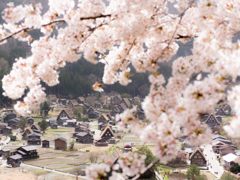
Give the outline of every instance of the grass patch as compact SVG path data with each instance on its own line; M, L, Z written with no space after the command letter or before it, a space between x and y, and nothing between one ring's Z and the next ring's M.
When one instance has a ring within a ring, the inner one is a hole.
M55 132L58 132L65 131L65 132L69 129L67 128L60 128L56 129L51 129Z
M157 167L158 169L165 170L172 170L172 168L161 165Z
M51 173L51 172L45 170L37 169L38 170L34 170L33 173L34 175L39 176L45 175Z
M168 176L166 174L165 173L160 173L163 179L165 180L169 180ZM165 176L164 178L164 174L165 174Z
M34 118L34 122L38 122L43 119L41 118Z
M73 166L63 166L65 167L53 168L51 169L58 170L59 170L67 168L71 168Z

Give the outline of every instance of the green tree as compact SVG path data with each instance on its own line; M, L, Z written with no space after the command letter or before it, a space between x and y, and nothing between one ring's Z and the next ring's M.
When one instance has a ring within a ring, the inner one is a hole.
M128 98L129 99L133 97L129 94L125 93L124 93L120 95L123 97L121 98Z
M85 117L81 119L83 120L81 121L85 122L89 122L89 119L86 117Z
M3 120L5 120L3 121L7 123L9 120L9 116L5 116Z
M156 158L153 154L151 150L146 146L144 146L137 148L137 149L136 153L137 152L139 156L144 155L146 156L145 163L147 167L150 163L151 163L156 160ZM140 177L143 178L151 178L155 177L155 173L154 170L156 170L157 166L156 164L145 173Z
M27 126L27 120L23 117L19 118L21 119L18 123L17 125L19 129L20 128L23 132L24 130Z
M86 108L85 107L84 105L83 108L83 114L86 114L87 112Z
M73 150L74 146L74 141L73 141L69 143L71 144L70 145L69 149L72 150Z
M186 175L188 180L191 180L189 179L194 180L198 180L198 179L200 176L200 170L197 166L197 165L194 164L190 166L190 167L187 171L187 175Z
M44 118L40 123L40 125L39 125L42 131L45 131L49 125L48 124Z
M224 173L221 177L220 179L223 180L235 180L235 177L233 176L229 173Z
M83 110L83 108L81 107L76 107L74 110L74 114L77 118L77 120L81 120L81 113Z
M205 174L201 174L198 178L197 180L208 180L207 176Z
M43 112L45 118L47 116L49 111L50 111L50 108L47 102L46 101L42 104L44 105L40 105L41 111L40 113L42 114Z
M11 141L16 141L17 137L13 135L11 135L9 136Z

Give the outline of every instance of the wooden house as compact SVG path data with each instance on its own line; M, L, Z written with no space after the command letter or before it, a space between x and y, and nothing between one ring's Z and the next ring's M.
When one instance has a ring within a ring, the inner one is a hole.
M100 113L92 108L93 107L90 107L87 112L88 116L88 118L93 119L98 118Z
M93 142L93 136L91 134L84 132L78 132L80 133L76 134L76 142L82 143L85 144L92 144Z
M84 103L85 108L88 109L91 107L88 103Z
M51 123L50 127L52 128L50 129L58 129L58 124L56 122L52 122L54 123Z
M32 129L28 127L29 128L26 128L22 134L22 138L23 140L27 140L28 136L28 135L33 133L33 130Z
M55 150L66 150L67 148L67 140L65 138L59 137L61 138L58 138L54 140L55 144Z
M101 133L100 137L103 139L109 140L107 139L115 138L115 135L110 127L111 126L107 126Z
M14 118L8 121L8 126L12 128L13 129L17 129L18 127L18 123L20 120L20 118Z
M74 108L80 105L78 104L77 100L73 99L74 100L70 100L68 105L69 105L70 108Z
M129 98L123 98L121 103L124 103L127 108L130 108L131 104L129 100L127 99Z
M60 125L61 125L68 120L74 118L74 115L71 109L63 109L59 114L57 118L57 124Z
M217 119L212 113L207 119L205 122L210 128L216 127L216 126L220 125L220 123Z
M94 101L94 107L96 108L100 108L98 109L102 108L102 104L98 101Z
M0 134L4 133L1 131L8 126L7 125L3 123L0 122Z
M5 114L5 117L8 117L8 120L10 120L18 117L17 116L16 114L12 112L9 112Z
M196 164L198 166L206 166L206 162L207 162L205 157L201 150L197 147L193 153L191 155L189 159L190 159L191 164Z
M66 105L67 101L66 99L58 99L58 104L65 105Z
M42 147L45 148L49 148L50 146L50 140L49 139L46 139L42 140Z
M111 165L111 166L117 163L117 162L119 158L122 153L121 152L117 147L114 152L109 156L105 162L107 164Z
M229 105L226 103L222 104L218 107L221 108L222 108L227 116L231 116L231 109L230 105Z
M224 146L227 145L231 145L231 141L230 144L228 141L224 142L226 141L222 141L216 140L217 141L212 141L212 148L215 153L219 153L219 148Z
M108 109L108 106L105 104L103 104L102 107L104 109Z
M120 95L115 95L112 99L112 104L115 105L119 105L122 101L122 99Z
M97 146L108 146L108 141L105 139L99 138L94 140L94 145Z
M227 115L224 110L220 107L221 108L218 108L217 112L214 114L221 116L227 116Z
M63 122L63 126L68 127L75 127L77 123L77 120L75 119L70 119L72 120L67 120L64 124Z
M98 121L98 125L100 123L106 124L108 122L108 118L107 115L103 114L99 117Z
M224 156L231 153L235 154L236 147L231 145L225 145L219 148L219 152L220 156Z
M110 115L114 117L116 114L120 114L121 112L117 105L116 106L115 105L110 113Z
M138 119L143 120L146 118L145 114L143 110L138 109L136 114L137 114Z
M48 95L48 98L51 104L56 103L57 102L57 98L56 95Z
M28 124L30 125L34 124L34 119L35 118L29 117L26 119Z
M6 136L10 135L11 133L12 135L12 128L7 126L8 127L3 128L2 130L2 134Z
M85 101L84 97L81 96L77 98L78 105L79 104L84 104L85 102Z
M141 101L139 97L135 96L132 101L134 102L132 103L141 103Z
M18 154L22 156L23 159L37 158L38 156L37 149L36 147L31 145L32 146L24 146L17 148L14 154Z
M16 155L11 156L7 158L7 164L12 166L13 167L19 167L21 163L23 158L20 154L16 154Z
M118 109L120 110L120 114L121 113L128 108L126 106L124 103L122 103L118 105Z
M38 124L39 123L34 123L31 127L32 130L36 133L42 134L41 133L41 129Z
M1 151L0 149L0 154L1 156L0 157L7 159L10 155L10 149L2 149Z
M27 137L27 141L28 145L41 145L41 136L43 135L34 132L34 133L26 135L29 137Z

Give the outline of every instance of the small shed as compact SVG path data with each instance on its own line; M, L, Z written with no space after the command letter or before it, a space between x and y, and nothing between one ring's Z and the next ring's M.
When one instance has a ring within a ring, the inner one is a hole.
M67 148L67 140L65 138L59 137L61 138L58 138L54 140L55 144L55 150L66 150Z
M49 148L50 146L50 140L49 139L46 139L42 140L42 147L45 148Z
M0 153L3 158L8 158L10 154L10 149L2 149L1 151L0 149Z
M12 128L8 126L2 129L2 134L6 136L10 135L11 133L12 135Z

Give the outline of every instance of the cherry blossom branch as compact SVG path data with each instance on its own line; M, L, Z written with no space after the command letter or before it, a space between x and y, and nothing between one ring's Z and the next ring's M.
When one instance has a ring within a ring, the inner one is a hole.
M150 169L157 163L159 162L159 159L157 159L151 163L141 172L139 172L141 173L137 175L131 180L136 180L140 178L141 176L142 175L148 171Z
M107 17L111 17L111 14L107 14L105 15L101 14L97 16L83 17L81 17L80 20L86 20L95 19Z

